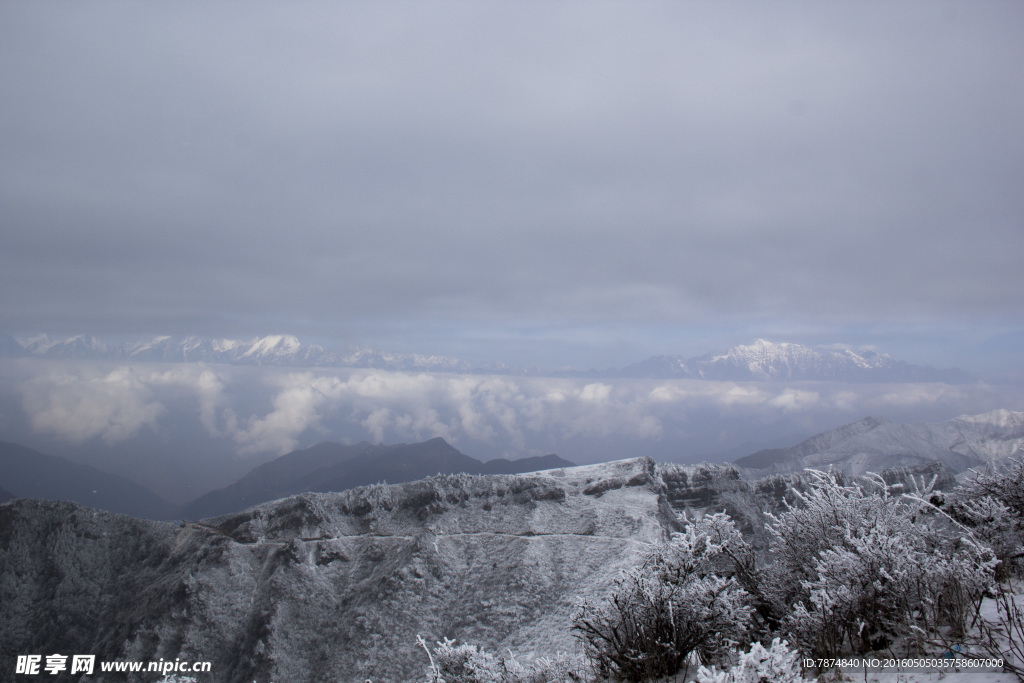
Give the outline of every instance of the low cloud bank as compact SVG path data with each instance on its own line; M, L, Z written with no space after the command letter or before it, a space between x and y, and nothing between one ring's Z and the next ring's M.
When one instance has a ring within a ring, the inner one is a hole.
M228 440L238 456L262 460L323 440L386 442L410 442L441 436L467 452L483 458L555 452L580 462L645 454L686 459L732 448L745 441L758 443L785 435L809 434L870 415L901 421L937 421L1001 407L1022 410L1024 398L981 384L958 386L939 384L738 383L689 380L602 380L409 373L374 370L285 370L202 365L59 363L12 360L0 377L3 391L20 407L33 433L76 444L97 440L109 445L160 433L181 433L184 424L207 437Z

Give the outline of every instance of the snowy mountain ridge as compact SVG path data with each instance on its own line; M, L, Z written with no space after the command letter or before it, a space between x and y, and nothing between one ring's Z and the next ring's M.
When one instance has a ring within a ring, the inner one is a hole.
M0 505L0 574L6 591L0 605L0 650L7 652L90 652L100 660L211 661L217 679L226 682L332 680L391 682L422 680L427 663L416 636L432 641L448 638L529 659L575 650L571 622L581 599L602 599L620 576L688 520L722 508L749 534L764 534L763 509L779 510L789 483L806 487L807 478L798 474L753 483L742 480L733 466L656 464L649 457L515 475L441 475L406 484L373 485L336 493L305 493L214 518L177 523L142 520L90 509L74 503L21 499Z
M552 470L529 475L441 476L408 484L376 485L340 493L304 494L264 504L239 513L183 524L147 521L91 510L75 504L23 499L0 506L0 573L11 599L0 600L0 650L7 652L89 652L104 660L211 660L217 679L225 682L331 680L391 682L421 681L427 660L415 643L418 634L432 641L447 637L511 650L524 656L570 650L575 645L568 626L578 598L603 595L620 572L638 561L647 548L678 528L653 461L641 459L579 469ZM62 628L47 627L59 618Z
M296 336L284 334L245 339L209 338L191 335L161 336L120 343L106 342L90 335L56 337L41 334L29 337L0 339L0 353L7 356L154 362L203 362L247 365L372 368L405 371L526 375L546 374L538 369L517 368L500 363L474 363L444 355L404 354L357 347L341 350L301 342ZM811 347L789 342L775 342L759 339L753 343L688 359L681 356L656 356L620 369L579 371L573 370L557 371L554 375L614 378L698 379L727 381L758 381L933 382L962 383L974 380L967 373L953 369L938 369L897 361L887 354L844 347Z
M698 357L686 359L680 356L657 356L619 371L622 376L639 378L650 377L667 377L732 381L825 381L876 382L933 381L955 383L970 381L971 377L959 370L941 370L895 360L891 356L871 350L857 351L851 348L810 347L795 343L775 342L760 339L752 344L736 346L724 352L711 353Z
M117 344L106 343L88 334L57 338L43 334L15 339L23 353L10 352L6 355L26 355L31 357L153 362L201 362L248 365L315 367L367 367L398 370L460 372L508 371L504 365L471 364L456 358L434 355L392 353L362 348L355 348L343 351L331 350L315 344L303 344L295 335L271 335L246 339L210 338L192 335L169 336L165 335Z
M1004 462L1007 458L1024 456L1024 413L1001 409L978 415L965 415L942 422L900 424L871 417L821 433L789 448L764 450L734 461L747 478L759 478L770 474L799 472L807 468L824 469L831 467L855 475L896 467L922 465L937 460L954 473Z

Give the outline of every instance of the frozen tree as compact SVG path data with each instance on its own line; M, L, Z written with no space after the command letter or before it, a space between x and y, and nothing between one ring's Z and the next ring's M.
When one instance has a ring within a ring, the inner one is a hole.
M726 578L716 573L717 566L728 559L727 551L740 553L744 540L724 513L691 524L683 534L674 535L671 543L652 552L643 563L627 572L617 580L611 596L599 604L582 603L574 620L573 629L582 642L598 675L628 681L645 681L684 672L694 654L704 663L722 662L733 647L747 639L751 610L747 603L747 594L733 577Z

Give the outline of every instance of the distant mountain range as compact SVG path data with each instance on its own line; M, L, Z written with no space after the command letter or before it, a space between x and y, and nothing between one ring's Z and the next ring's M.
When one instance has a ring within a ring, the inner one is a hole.
M276 335L246 340L218 339L193 336L162 336L129 342L109 343L88 335L57 338L43 334L19 339L0 334L0 357L29 357L154 362L200 362L264 366L373 368L400 371L528 375L552 374L563 376L610 378L696 379L734 381L936 382L959 383L974 381L974 377L957 369L939 369L911 364L874 351L809 347L794 343L779 343L763 340L698 357L656 356L621 369L545 372L538 369L518 368L499 363L472 363L448 356L391 353L368 349L330 350L318 345L303 344L293 335Z
M482 462L460 452L440 437L422 443L391 445L321 443L310 448L292 452L257 467L232 485L209 493L183 506L176 506L127 478L56 456L47 455L14 443L0 442L0 503L15 497L72 501L91 507L148 519L196 519L234 512L275 499L306 492L342 491L366 484L407 482L439 474L513 474L573 466L571 462L554 455L530 457L512 461L501 459Z
M325 442L307 449L291 452L256 468L232 485L205 495L184 507L182 517L196 519L234 512L253 505L303 492L341 491L368 484L409 482L438 474L515 474L570 466L574 464L555 455L532 457L512 461L501 459L482 462L460 452L440 437L422 443L385 446L366 443L347 445Z
M1011 457L1024 456L1024 413L1005 410L997 410L985 414L959 417L944 422L899 424L871 417L821 433L789 448L763 450L739 459L734 462L747 479L755 479L771 474L799 472L806 468L823 469L830 467L855 475L903 466L919 466L935 461L940 462L953 473L960 473L970 468L982 467L991 462L1000 463Z
M5 494L15 497L73 501L88 506L150 519L171 519L176 517L177 508L148 489L127 478L57 456L47 455L14 443L0 442L0 483L6 491L0 490L0 503Z
M622 369L619 373L622 377L699 379L729 381L799 381L803 380L853 382L931 382L960 383L972 381L972 376L959 370L941 370L895 360L888 355L871 351L856 351L849 349L814 348L792 343L774 343L761 339L750 345L740 345L721 353L711 353L695 358L685 359L680 356L658 356Z
M0 356L11 357L27 356L49 358L157 362L200 362L242 365L373 368L406 371L424 371L466 373L510 373L513 369L500 364L474 364L448 356L392 353L368 349L354 348L346 351L330 350L318 345L302 344L294 335L275 335L245 340L200 337L191 335L161 336L127 342L109 343L88 335L57 337L42 334L19 339L0 334Z
M175 506L129 479L59 457L46 455L12 443L0 442L0 502L11 497L69 500L93 507L150 519L199 519L225 514L300 493L342 491L369 484L409 482L440 474L520 474L575 466L556 455L484 462L463 454L440 437L419 443L390 445L323 443L283 455L254 469L233 484L208 493L182 506ZM747 480L759 479L769 475L798 473L808 468L825 469L832 467L856 476L900 467L926 467L938 461L949 475L1024 455L1024 413L999 410L979 415L959 417L945 422L899 424L871 417L820 433L791 447L762 450L736 460L734 464Z

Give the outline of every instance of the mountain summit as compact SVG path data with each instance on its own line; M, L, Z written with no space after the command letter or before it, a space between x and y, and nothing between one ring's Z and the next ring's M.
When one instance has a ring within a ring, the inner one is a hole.
M888 355L869 350L857 351L850 348L816 348L793 343L778 343L760 339L749 345L740 345L723 352L687 359L680 356L657 356L627 367L620 371L621 376L633 378L670 378L733 381L801 381L888 382L933 382L962 383L972 380L967 374L957 370L941 370L895 360Z

